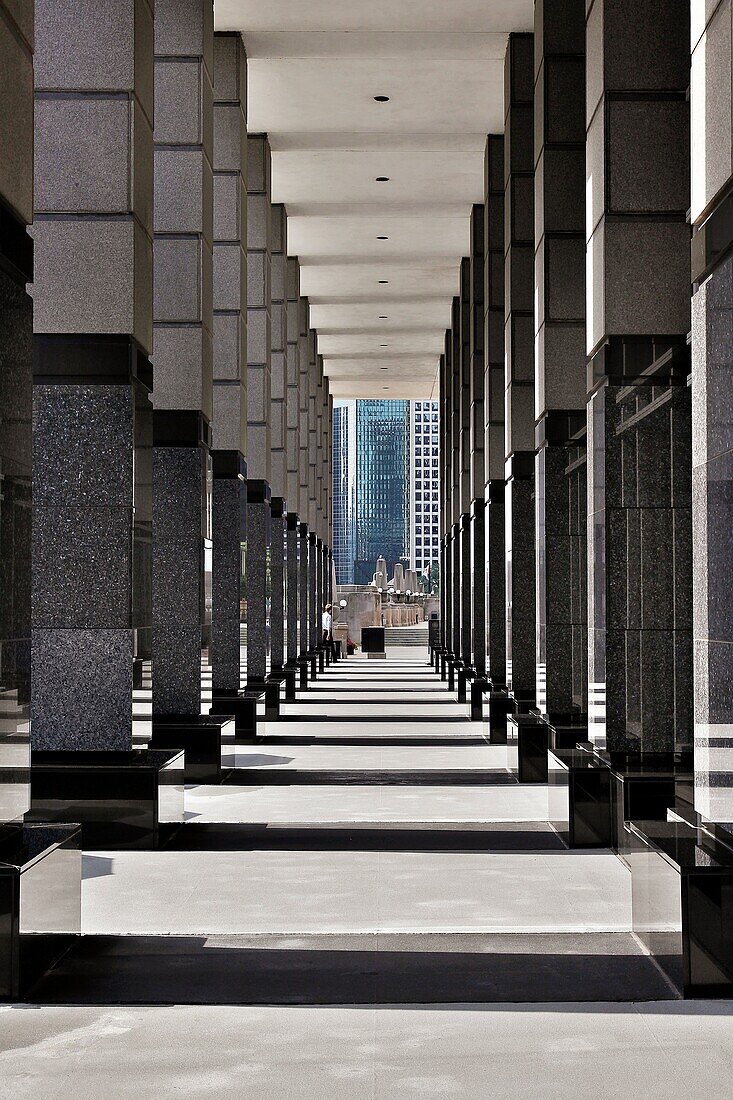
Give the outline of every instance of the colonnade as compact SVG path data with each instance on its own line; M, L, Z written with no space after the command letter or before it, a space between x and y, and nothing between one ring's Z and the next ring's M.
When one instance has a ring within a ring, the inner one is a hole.
M0 444L3 461L3 568L9 611L3 625L3 683L17 688L19 726L30 722L33 750L131 750L134 688L144 662L152 662L153 719L201 715L202 650L210 662L214 698L266 692L275 713L283 684L294 685L299 666L312 671L320 648L320 615L331 588L331 399L297 259L287 255L287 209L272 202L268 135L247 133L247 58L241 34L214 32L212 0L97 5L93 12L78 0L39 0L33 5L0 4L3 62L13 109L5 110L0 187L4 297L2 347L5 387ZM246 607L246 667L240 657L242 608Z
M489 135L486 146L484 202L473 210L470 255L463 262L440 374L443 487L441 657L444 675L463 693L472 684L473 717L482 716L481 701L546 720L552 739L586 743L622 763L641 758L688 762L694 774L694 808L710 821L733 821L731 794L730 598L726 591L733 513L730 472L731 296L731 222L730 85L715 80L715 64L730 66L731 16L727 5L691 5L684 0L630 6L609 0L536 3L534 33L511 33L505 57L505 133Z

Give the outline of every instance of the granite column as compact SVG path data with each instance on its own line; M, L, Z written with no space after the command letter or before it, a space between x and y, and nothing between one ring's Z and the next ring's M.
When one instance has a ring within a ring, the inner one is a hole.
M29 808L31 615L31 512L33 365L32 300L25 286L33 280L33 244L27 228L33 222L33 130L34 96L33 63L34 18L32 2L23 8L14 3L0 2L0 57L5 74L3 119L0 125L0 362L0 489L2 500L2 524L0 528L0 566L3 596L0 614L0 676L3 710L0 720L0 823L20 819ZM4 997L7 991L0 977L0 988Z
M472 611L471 540L470 518L471 506L471 456L470 452L471 436L470 428L471 408L471 346L470 341L471 319L471 266L470 257L465 257L461 260L460 273L460 307L458 319L459 334L459 460L458 483L459 487L460 593L460 649L461 673L458 684L460 701L466 698L466 677L471 674L472 642Z
M733 150L731 146L731 83L720 78L731 74L733 30L730 3L714 6L692 5L692 64L691 87L692 135L692 346L692 412L693 418L692 477L694 688L694 736L695 808L705 819L733 825L733 607L730 594L733 518L733 281L733 238L730 214L733 185Z
M152 407L151 402L153 186L153 15L147 2L113 12L107 3L92 10L77 0L41 0L36 5L34 371L32 588L13 593L13 600L33 597L31 738L34 750L131 750L133 666L137 633L138 652L149 653L151 622L150 576ZM17 273L26 276L31 253L17 219L30 220L32 190L25 175L33 137L33 105L22 98L33 76L31 66L18 71L17 101L3 125L26 125L15 149L2 156L3 192L14 208ZM11 516L17 538L30 537L28 407L23 408L17 424L17 456L3 465L3 528ZM8 267L3 277L8 297L8 318L17 317L16 355L17 383L4 368L2 386L14 386L2 408L5 419L18 399L28 398L29 304ZM18 603L19 638L9 635L7 673L27 691L27 608ZM13 30L17 51L23 52L21 32L33 35L32 15ZM193 680L198 691L200 675L200 625L198 621Z
M487 673L494 691L506 687L506 658L505 509L504 444L504 310L505 294L504 269L504 135L488 135L485 157L484 336L485 359L484 456L485 465L486 589Z
M586 26L587 104L587 276L589 734L596 746L615 752L671 753L692 748L691 451L688 332L690 325L689 208L689 6L681 0L631 7L620 0L595 0L588 8Z
M247 468L247 686L252 690L261 690L265 685L268 668L268 563L271 545L271 324L271 155L266 134L248 135L247 144Z
M535 388L536 580L537 602L536 655L537 707L552 725L585 722L587 697L585 309L585 0L545 0L535 8Z
M472 691L472 717L480 714L480 691L484 690L487 667L486 620L486 602L485 463L485 426L484 293L485 261L484 256L485 234L485 209L483 204L475 204L472 209L471 222L469 353L470 359L469 378L470 420L469 436L470 490L470 529L471 533L470 564L472 595L471 661L477 679Z
M300 273L298 258L288 257L286 268L286 287L287 297L286 314L287 336L286 359L286 463L287 467L286 574L286 669L296 672L299 652L298 639L299 583L299 541L298 537L300 496L299 473L300 446L299 405L299 362L300 350L299 335L300 331L299 296Z
M287 475L286 424L287 368L286 260L287 254L287 216L283 204L273 204L272 210L271 389L270 416L272 515L270 567L271 604L270 609L271 636L270 641L270 680L282 684L285 660L284 639L285 604L285 540Z
M155 84L154 329L153 574L153 715L200 715L201 706L201 648L211 620L205 596L209 582L206 575L210 552L212 376L213 284L213 8L211 0L157 0L155 15Z
M535 663L535 611L534 424L534 206L533 99L534 43L532 34L510 34L505 63L505 166L505 480L507 685L520 711L534 705L536 686Z
M212 687L214 695L237 693L242 685L240 610L242 594L242 545L245 540L246 501L247 391L246 347L247 274L246 183L246 55L239 33L215 33L214 46L214 264L212 475L212 630L211 641Z

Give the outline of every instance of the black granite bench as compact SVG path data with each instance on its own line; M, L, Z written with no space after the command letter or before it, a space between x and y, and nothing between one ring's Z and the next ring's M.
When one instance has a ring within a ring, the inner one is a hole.
M627 861L631 870L633 931L680 994L685 997L733 997L733 837L715 825L705 825L699 818L697 826L670 813L671 820L662 821L630 822L627 826Z
M82 750L74 751L33 751L31 757L31 807L25 818L27 822L65 823L71 821L81 823L83 848L134 848L149 849L158 846L158 824L182 823L184 813L184 752L134 749L129 751Z
M60 958L81 933L81 830L78 824L51 825L15 823L0 826L0 988L0 1000L18 1000L49 967Z

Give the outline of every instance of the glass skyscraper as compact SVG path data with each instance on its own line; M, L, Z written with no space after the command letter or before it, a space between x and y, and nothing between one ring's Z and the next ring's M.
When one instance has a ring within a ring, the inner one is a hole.
M386 557L390 573L398 560L422 573L439 556L438 403L429 401L363 400L335 400L333 418L333 530L336 577L337 584L369 584L379 555Z
M368 583L372 578L377 558L384 555L391 572L395 563L407 557L409 550L409 513L408 476L409 442L408 402L404 400L358 400L356 404L357 448L357 478L356 505L357 525L355 583Z
M357 470L356 453L356 400L335 399L333 405L332 437L333 441L333 542L334 564L337 584L354 584L354 564L356 556L356 481Z

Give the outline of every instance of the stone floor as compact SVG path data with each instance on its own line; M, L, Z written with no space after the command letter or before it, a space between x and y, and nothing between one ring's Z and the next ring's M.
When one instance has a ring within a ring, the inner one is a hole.
M230 777L222 786L192 786L186 789L186 823L164 849L153 852L88 851L84 856L83 943L34 989L27 1004L0 1009L0 1095L18 1098L220 1096L271 1098L514 1097L730 1097L733 1045L729 1003L679 1002L631 933L629 874L610 851L568 851L548 824L547 788L520 786L507 767L506 748L490 745L428 666L424 650L396 649L384 663L356 657L332 667L283 711L256 746L224 744L222 756ZM136 710L143 723L150 693L137 692Z

